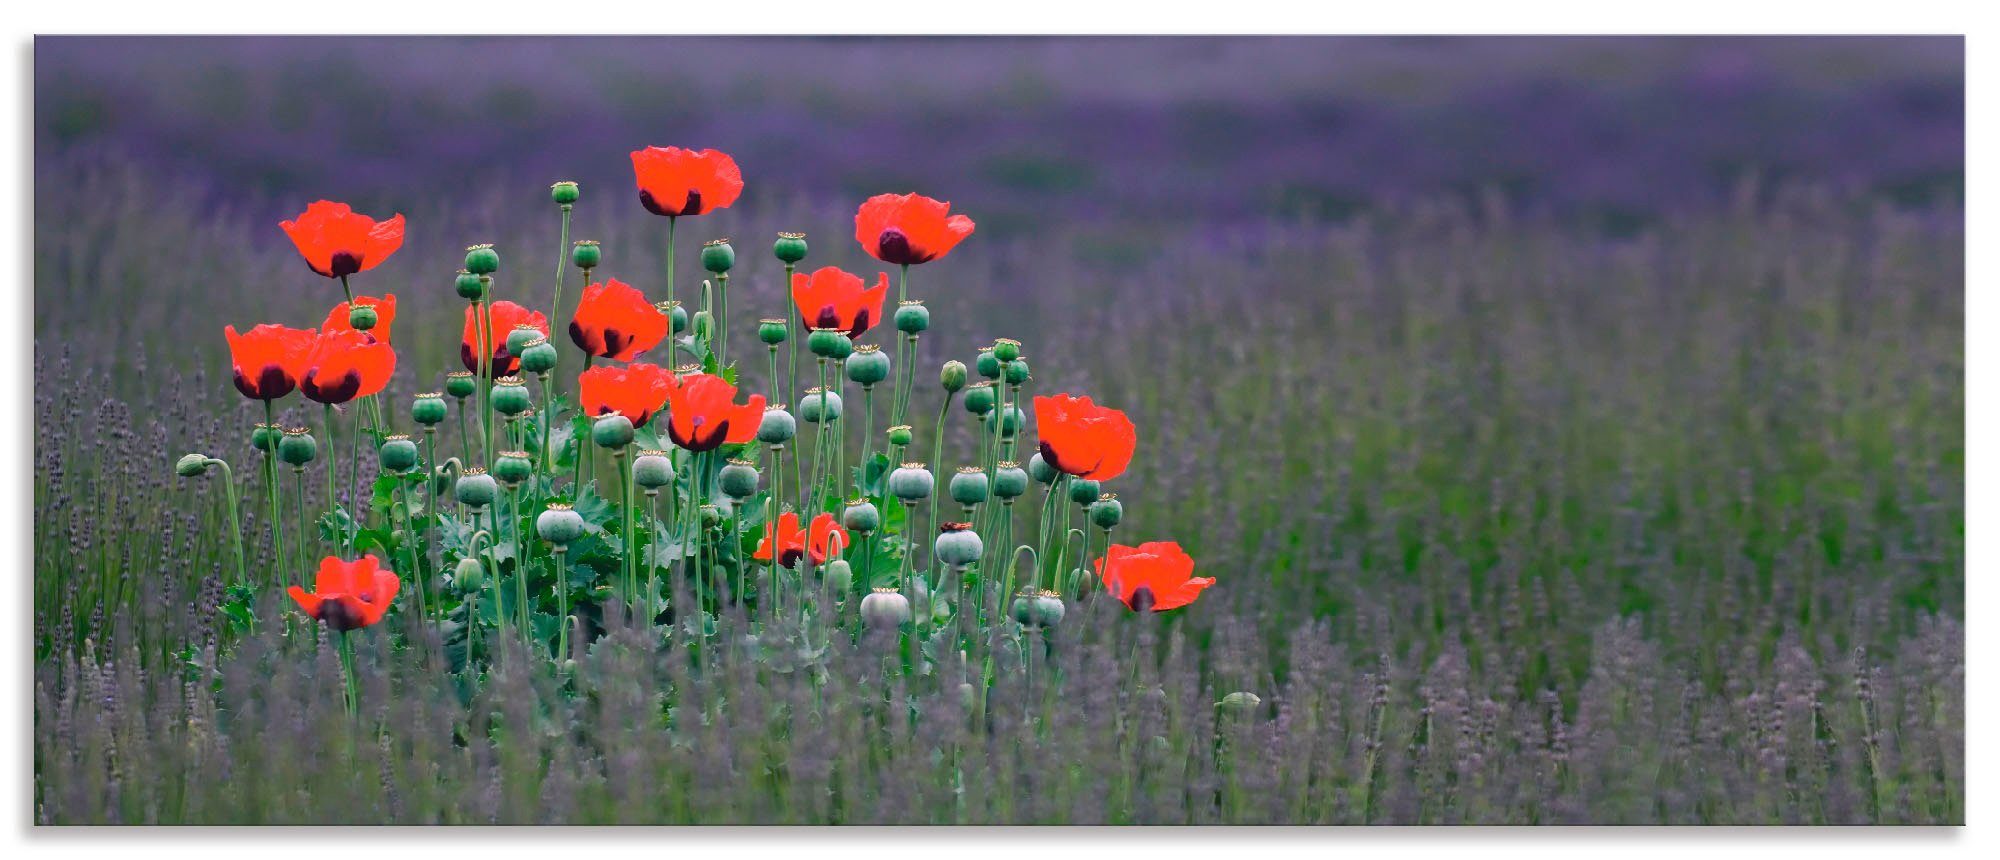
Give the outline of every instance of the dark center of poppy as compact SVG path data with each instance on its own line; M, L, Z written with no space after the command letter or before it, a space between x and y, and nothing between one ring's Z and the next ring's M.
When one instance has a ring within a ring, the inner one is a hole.
M1131 609L1136 612L1146 612L1156 605L1157 601L1151 589L1143 585L1134 590L1126 602Z
M363 254L345 250L340 250L332 253L330 258L328 276L336 278L354 274L360 272L363 259Z
M906 265L924 262L920 254L913 248L908 238L899 228L885 229L879 236L877 244L877 257L887 263Z

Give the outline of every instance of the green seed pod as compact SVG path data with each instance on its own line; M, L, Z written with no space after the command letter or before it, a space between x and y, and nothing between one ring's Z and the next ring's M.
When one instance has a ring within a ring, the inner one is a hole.
M1116 527L1122 520L1122 505L1113 493L1102 495L1088 506L1088 516L1092 523L1101 529L1108 531Z
M770 346L776 346L784 343L788 338L788 332L785 320L766 318L759 321L758 334L760 341Z
M523 323L516 326L506 334L504 342L508 354L518 356L529 342L544 338L543 333L532 324Z
M861 603L860 611L864 620L871 629L879 631L894 629L910 621L912 613L908 599L895 588L875 588Z
M983 543L977 533L972 530L972 523L943 523L933 549L935 557L946 564L961 568L978 561L983 553Z
M533 474L532 462L525 451L508 451L500 453L493 463L491 473L494 478L507 485L510 490L531 478Z
M482 468L475 467L466 469L455 483L454 496L459 503L468 507L483 508L492 504L497 496L498 488L496 480Z
M974 362L974 367L981 377L989 380L998 379L1002 374L1001 364L992 347L981 347Z
M508 416L518 415L533 407L533 397L519 377L502 377L495 380L490 397L494 410Z
M735 260L735 253L727 238L720 238L704 243L700 257L702 265L708 272L720 275L727 272L733 267Z
M398 434L387 437L378 451L378 460L383 470L395 473L407 472L418 464L419 458L418 448L408 435Z
M317 442L306 427L286 429L278 444L278 457L284 463L301 468L315 459L317 454Z
M774 405L767 408L760 422L757 434L758 440L764 444L776 446L786 444L796 436L796 419L781 405Z
M1036 604L1039 597L1038 591L1031 585L1020 591L1010 605L1009 612L1011 618L1022 626L1033 628L1039 626L1039 615Z
M803 233L779 232L773 247L774 256L783 263L790 264L795 264L806 258L808 251L808 246Z
M839 599L843 598L852 589L853 581L853 573L850 563L843 559L834 559L822 567L822 575L828 589Z
M1037 622L1042 628L1051 628L1057 626L1066 615L1066 608L1060 595L1052 590L1043 590L1036 598L1034 605Z
M425 392L417 395L413 401L410 412L412 419L422 425L431 426L441 423L446 419L448 410L443 398L443 392Z
M864 534L877 530L881 524L880 512L873 503L864 498L850 501L842 511L840 519L841 525L850 531Z
M918 334L928 329L930 322L929 311L920 300L901 301L894 315L895 328L900 332L910 335Z
M889 444L899 446L909 446L913 440L913 428L908 425L896 425L889 428L886 433Z
M554 183L551 187L551 199L557 204L564 206L570 206L576 203L580 196L580 189L577 183L573 181L561 181Z
M980 382L969 387L965 392L964 407L967 411L975 415L984 416L993 410L997 404L997 394L991 382Z
M1006 338L1001 338L994 341L993 352L997 359L1002 363L1014 361L1021 356L1021 345L1019 341Z
M1026 493L1030 480L1027 472L1011 461L1002 461L997 466L993 478L992 494L1004 500L1010 500Z
M559 353L556 347L545 337L538 337L525 343L519 354L522 371L538 374L547 374L555 368L558 362Z
M717 505L711 504L705 504L699 507L700 520L705 529L717 529L727 521L722 509ZM715 568L719 573L722 568Z
M649 491L655 491L672 483L675 475L671 460L670 452L663 450L645 450L638 453L632 464L632 474L634 482L640 487Z
M1097 481L1078 478L1073 478L1068 485L1068 495L1071 501L1078 505L1088 505L1096 501L1100 494L1100 487Z
M1011 438L1017 434L1025 421L1025 413L1017 406L1010 403L1004 411L994 413L992 417L988 419L988 425L996 429L1002 439Z
M578 539L585 533L586 527L584 519L568 504L552 504L536 518L536 530L539 537L548 542L559 546L565 545Z
M476 559L468 557L456 562L452 579L453 586L462 594L470 595L477 592L483 584L484 576L484 566Z
M1017 387L1023 385L1031 379L1029 363L1026 358L1018 358L1007 363L1003 369L1003 380L1006 384Z
M809 423L818 423L838 420L842 415L843 403L838 393L814 387L809 389L801 399L798 411L799 417Z
M465 270L460 270L456 276L454 284L456 293L468 301L476 301L484 297L486 290L485 281L478 275Z
M592 427L592 439L598 446L610 449L623 448L631 443L634 437L634 426L629 418L615 412L599 416Z
M371 330L379 323L379 315L374 307L365 305L355 305L350 308L349 324L354 330L365 331Z
M472 373L468 371L453 371L447 373L445 391L452 397L461 400L474 394L477 389L477 381Z
M935 479L922 463L904 463L889 474L886 485L889 492L906 502L920 501L931 496L934 490Z
M470 273L476 275L490 275L497 272L500 261L497 252L491 244L481 244L467 247L464 268Z
M953 500L964 506L976 505L985 502L989 494L989 480L984 470L976 466L965 466L959 468L948 482L948 493Z
M879 345L867 344L855 347L855 352L846 360L845 369L848 379L868 388L887 379L891 370L891 363L889 357L880 351Z
M940 372L940 384L947 393L956 393L965 387L967 379L967 368L963 363L955 360L951 360L942 364Z
M737 459L731 459L718 473L718 484L725 494L740 501L756 494L759 486L760 473L752 461Z
M175 467L177 475L184 478L192 478L204 474L208 468L207 462L209 458L203 455L195 453L189 453L178 460Z
M813 328L808 335L807 342L808 349L812 354L823 358L840 359L853 352L852 340L843 330L828 328Z
M573 244L571 252L571 261L574 266L587 270L598 267L601 263L602 254L600 243L594 240L579 240Z
M1028 473L1035 481L1044 484L1048 484L1055 480L1059 473L1053 466L1049 464L1041 454L1038 453L1032 456L1028 464Z
M1216 703L1216 707L1223 712L1239 716L1248 716L1254 714L1261 704L1261 698L1255 694L1245 691L1238 691L1227 694L1221 701Z
M678 335L688 330L690 322L688 311L677 301L668 301L655 304L656 309L669 317L671 330L674 335Z
M278 440L282 435L281 430L275 425L263 423L256 423L250 436L250 441L253 448L260 451L270 452L275 450Z

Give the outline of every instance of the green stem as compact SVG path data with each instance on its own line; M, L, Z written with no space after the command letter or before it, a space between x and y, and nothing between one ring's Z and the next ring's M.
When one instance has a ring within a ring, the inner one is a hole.
M335 489L335 472L337 468L337 426L334 416L334 410L332 404L323 404L323 414L327 435L326 443L327 455L326 484L328 509L331 511L339 507Z
M347 631L341 631L338 635L338 648L343 674L346 709L350 720L358 715L358 686L355 668L355 657L350 635Z
M299 520L299 534L297 540L300 584L303 588L308 585L304 568L311 555L307 546L308 524L306 505L305 468L299 465L295 470L296 483L298 492L298 501L296 506Z
M570 253L569 235L573 204L561 204L561 226L558 253L558 261L556 265L554 295L551 312L548 318L551 324L552 331L560 316L561 299Z
M561 621L557 639L555 658L559 664L568 658L568 634L571 623L569 617L569 587L567 578L566 544L555 544L552 548L552 563L559 606L559 613Z
M276 421L273 401L265 400L266 425L269 429L271 442L264 455L268 474L270 518L273 539L274 561L279 567L280 575L277 581L283 581L283 571L289 567L282 534L281 483L276 452L281 432Z
M667 301L671 304L675 299L675 280L676 244L677 216L669 216L669 224L667 245L666 268ZM668 363L670 367L673 363L671 359ZM672 335L670 330L670 340Z
M247 585L247 567L242 536L242 527L238 509L237 495L232 471L228 463L219 459L207 458L207 465L220 468L224 476L225 497L233 545L236 557L236 576L231 585Z

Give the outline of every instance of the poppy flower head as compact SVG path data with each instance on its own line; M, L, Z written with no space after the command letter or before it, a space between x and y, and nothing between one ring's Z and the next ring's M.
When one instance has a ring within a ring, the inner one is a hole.
M640 353L655 347L667 337L670 327L669 317L646 299L640 291L616 279L610 279L605 282L586 286L569 325L570 336L579 348L593 356L629 362Z
M343 277L373 268L398 250L404 238L404 218L400 213L383 222L353 211L346 203L321 200L311 204L297 218L279 223L309 267L316 273L331 278Z
M298 586L290 586L287 593L306 614L341 632L370 626L380 622L400 589L400 579L394 572L381 568L376 556L368 555L350 563L329 555L323 559L316 574L314 589L311 593Z
M672 378L666 395L669 406L668 431L673 442L684 449L697 452L713 450L724 444L740 444L752 441L762 420L766 399L761 395L751 395L743 405L734 402L739 392L736 386L721 377L702 372L692 372Z
M509 353L506 347L507 334L523 324L530 325L546 336L550 333L546 316L509 301L495 301L487 309L488 327L492 358L492 374L496 377L516 374L519 370L519 358ZM475 373L479 371L478 353L479 331L475 309L480 306L468 304L462 333L461 360L467 370Z
M240 335L233 326L225 326L225 334L231 355L234 382L238 390L248 398L269 401L282 398L296 388L309 367L319 332L312 329L296 329L274 324L261 324Z
M882 319L882 313L889 287L887 272L882 272L873 286L866 285L862 278L829 265L811 273L794 273L792 280L792 296L805 326L811 329L840 329L852 338L860 336Z
M868 253L883 262L895 265L916 265L944 256L975 230L974 222L967 215L949 215L950 204L917 194L884 194L871 197L860 206L855 217L856 239Z
M777 523L767 525L765 535L753 555L753 559L768 562L775 561L779 567L790 567L805 557L809 557L814 565L821 564L840 555L850 543L850 535L831 513L823 513L814 518L809 529L801 529L797 513L787 512L781 515Z
M367 334L385 343L391 342L391 330L396 312L396 298L393 293L379 298L364 295L356 296L353 303L365 307L372 307L377 313L377 321L374 327L367 330ZM332 308L321 327L322 332L354 330L350 321L351 304L343 301Z
M1211 577L1193 577L1194 562L1176 542L1147 542L1138 546L1112 545L1094 565L1108 592L1135 611L1165 611L1185 606L1199 597L1201 592L1216 581Z
M630 153L640 200L648 211L661 216L693 216L730 206L740 196L744 184L738 167L730 156L717 150L689 150L678 147L648 147Z
M1035 418L1040 452L1047 463L1059 471L1090 480L1108 480L1121 475L1131 461L1137 442L1135 426L1122 411L1094 404L1090 398L1060 394L1034 397Z
M323 404L339 404L378 393L384 389L392 376L396 362L395 352L388 343L376 340L367 333L350 329L343 331L324 331L316 340L308 368L299 381L299 388L307 398Z
M642 427L667 402L669 391L674 381L672 374L664 368L646 363L636 363L626 366L601 366L590 368L579 375L579 400L587 415L596 416L617 413L625 416L632 421L634 427Z

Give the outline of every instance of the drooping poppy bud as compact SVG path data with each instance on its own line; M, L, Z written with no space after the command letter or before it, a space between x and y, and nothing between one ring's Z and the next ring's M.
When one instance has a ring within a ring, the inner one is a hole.
M942 388L948 393L954 393L963 389L967 381L967 369L963 362L951 360L942 364L939 377Z
M969 507L985 502L989 494L989 481L983 468L976 466L964 466L959 468L948 483L948 492L952 499L961 505Z
M314 589L311 593L298 586L288 588L287 593L306 614L324 623L332 630L344 632L367 627L379 622L392 604L400 588L400 579L395 573L381 566L377 558L369 554L351 563L329 555L323 559L315 577Z
M974 222L967 215L949 215L950 204L912 193L876 195L865 202L857 209L855 238L867 253L879 260L894 265L916 265L944 256L975 229Z
M571 181L558 181L551 186L551 198L554 203L566 207L573 206L580 198L580 188L577 182Z
M573 245L571 252L571 262L575 266L586 271L596 268L601 264L602 257L601 244L595 240L578 240Z
M480 561L474 558L468 557L459 560L454 567L452 585L459 593L469 595L477 592L482 586L484 578L484 568Z
M845 362L845 371L849 379L861 385L866 389L887 379L891 370L890 358L875 344L864 344L856 347L854 352Z
M923 463L911 462L902 464L890 473L887 480L887 489L904 502L916 502L930 497L934 491L935 479Z
M279 441L278 456L282 462L301 470L315 459L317 454L317 442L306 427L287 428Z
M726 237L706 242L703 246L700 257L704 269L713 274L724 275L733 268L735 260L735 252Z
M471 371L453 371L446 374L446 392L455 399L462 400L474 394L477 389L477 381Z
M385 260L400 248L404 233L404 218L400 213L383 222L353 211L346 203L321 200L309 205L306 210L294 219L281 222L280 226L292 241L309 268L327 278L338 278L368 270Z
M397 434L388 436L378 450L378 461L384 470L395 473L403 473L415 467L419 460L419 451L408 435Z
M774 256L783 263L794 265L806 258L808 250L805 233L779 232L773 247Z
M853 575L851 566L845 559L836 559L821 567L822 577L829 591L839 600L844 600L853 583Z
M725 494L739 501L756 494L759 482L759 472L752 461L732 458L718 473L718 485Z
M675 475L668 450L649 449L640 452L633 462L632 471L635 484L650 492L655 491L672 483Z
M942 524L933 548L935 557L944 563L961 569L978 561L983 553L983 543L971 523L954 522Z
M797 435L796 420L782 405L769 405L760 420L757 432L757 439L766 445L779 446L787 443Z
M641 204L652 214L669 217L699 215L729 206L737 200L744 186L739 169L731 157L717 150L688 150L677 147L661 147L653 146L630 153Z
M184 478L198 477L207 471L209 457L196 453L189 453L178 460L176 464L176 474Z
M559 547L580 539L586 531L586 524L582 516L575 511L570 504L552 503L536 518L536 531L540 538Z
M899 304L894 316L895 326L899 332L910 335L920 334L928 329L930 322L930 313L921 300L902 300Z
M474 508L483 508L492 504L497 497L498 491L497 480L483 468L474 467L465 469L454 485L454 496L460 504Z
M476 275L491 275L497 272L500 261L497 251L491 244L477 244L466 248L464 267L467 272Z

